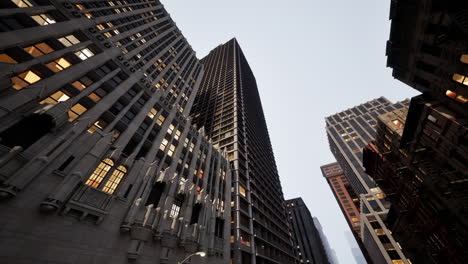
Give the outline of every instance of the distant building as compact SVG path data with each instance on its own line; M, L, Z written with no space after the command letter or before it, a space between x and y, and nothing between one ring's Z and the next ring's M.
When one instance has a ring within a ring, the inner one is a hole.
M360 203L360 237L370 259L368 262L373 262L374 264L387 263L392 264L399 263L410 264L406 258L393 237L390 230L385 227L384 219L386 219L390 205L389 201L386 199L386 195L364 171L362 164L362 150L376 135L377 116L394 110L403 108L409 104L408 100L398 102L394 104L383 97L381 97L343 111L326 118L326 129L331 151L337 160L354 192L359 195ZM391 256L395 251L398 258Z
M292 224L293 234L294 240L296 243L297 252L300 263L330 264L328 256L331 252L327 241L326 245L327 249L325 247L324 240L321 240L326 237L320 234L321 226L319 226L320 230L317 228L318 220L311 215L302 198L296 198L285 201L290 220Z
M328 239L324 233L321 225L320 222L317 217L313 217L314 224L320 235L321 240L323 245L330 264L338 264L338 260L337 259L335 250L331 248L329 244Z
M466 137L468 130L466 126L454 117L454 113L437 102L427 102L421 95L412 99L407 120L405 111L397 111L379 116L378 136L375 142L368 145L364 151L364 164L366 171L376 180L383 190L387 193L392 205L386 221L387 225L392 231L394 236L400 243L405 253L415 263L426 263L430 264L443 263L459 264L464 263L467 257L468 233L466 226L463 208L466 204L465 194L468 187L466 183L468 169ZM415 116L413 112L417 112L417 116L423 116L421 120L411 119ZM453 141L458 139L459 144L455 145ZM409 119L414 121L408 124Z
M339 164L337 162L325 165L320 167L323 175L326 179L337 201L342 212L346 218L348 224L355 234L358 236L360 235L360 214L359 210L360 202L359 198L351 187Z
M345 232L345 236L348 241L352 254L356 262L356 264L365 264L369 263L367 262L363 253L361 249L355 246L361 246L357 244L362 243L360 240L361 239L356 239L352 232Z

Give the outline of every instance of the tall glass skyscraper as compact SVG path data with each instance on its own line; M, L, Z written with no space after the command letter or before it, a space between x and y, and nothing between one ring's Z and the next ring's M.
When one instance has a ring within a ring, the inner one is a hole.
M232 215L231 244L233 263L279 263L283 264L294 263L295 259L289 225L286 215L284 198L258 91L255 78L243 53L235 38L217 47L201 60L205 67L206 72L199 89L191 113L194 122L199 128L203 127L208 138L213 142L214 146L226 152L233 171L232 200Z

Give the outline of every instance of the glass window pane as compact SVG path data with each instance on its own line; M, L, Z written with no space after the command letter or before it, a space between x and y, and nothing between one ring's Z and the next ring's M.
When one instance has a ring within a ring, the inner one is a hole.
M28 72L24 72L18 75L20 77L24 80L30 84L32 84L42 79L32 71L26 71Z
M2 53L0 53L0 62L11 63L16 63L18 62L6 54Z
M25 51L34 57L38 57L44 55L44 53L40 51L40 50L33 46L28 47L24 48Z

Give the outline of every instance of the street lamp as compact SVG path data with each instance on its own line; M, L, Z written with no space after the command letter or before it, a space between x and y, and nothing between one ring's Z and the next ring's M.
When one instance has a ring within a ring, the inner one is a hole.
M185 258L185 259L180 262L177 262L177 264L182 264L193 256L197 255L201 257L205 257L206 256L206 252L198 252L191 254Z

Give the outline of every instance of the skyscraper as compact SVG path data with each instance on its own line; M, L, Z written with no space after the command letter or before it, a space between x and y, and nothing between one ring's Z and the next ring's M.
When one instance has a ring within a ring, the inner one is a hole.
M289 217L292 224L293 235L296 247L296 250L300 263L330 264L325 248L324 241L322 241L321 235L316 225L317 220L313 217L302 199L303 198L294 198L286 201L286 205Z
M326 129L331 150L337 160L352 188L360 198L361 210L360 214L361 232L360 237L369 256L373 263L399 263L410 264L392 236L391 231L387 229L383 220L386 218L390 204L387 200L385 194L365 172L362 163L362 150L369 142L375 138L377 121L377 116L394 110L402 108L409 103L407 100L393 104L384 97L381 97L365 103L326 118ZM399 262L395 262L395 257L389 254L397 254Z
M206 258L194 257L191 263L229 263L229 238L231 171L225 155L208 142L203 131L195 128L187 117L204 71L194 52L159 1L137 0L81 1L12 0L0 2L0 183L1 212L0 253L3 263L127 263L132 260L141 263L174 263L197 251L206 253Z
M294 263L295 259L292 245L292 241L285 209L283 195L279 177L271 145L255 78L243 53L235 38L217 47L201 60L205 67L206 73L201 83L191 114L194 123L205 130L207 136L217 148L226 151L233 172L232 199L232 222L231 237L233 256L233 263L239 264L260 263Z

